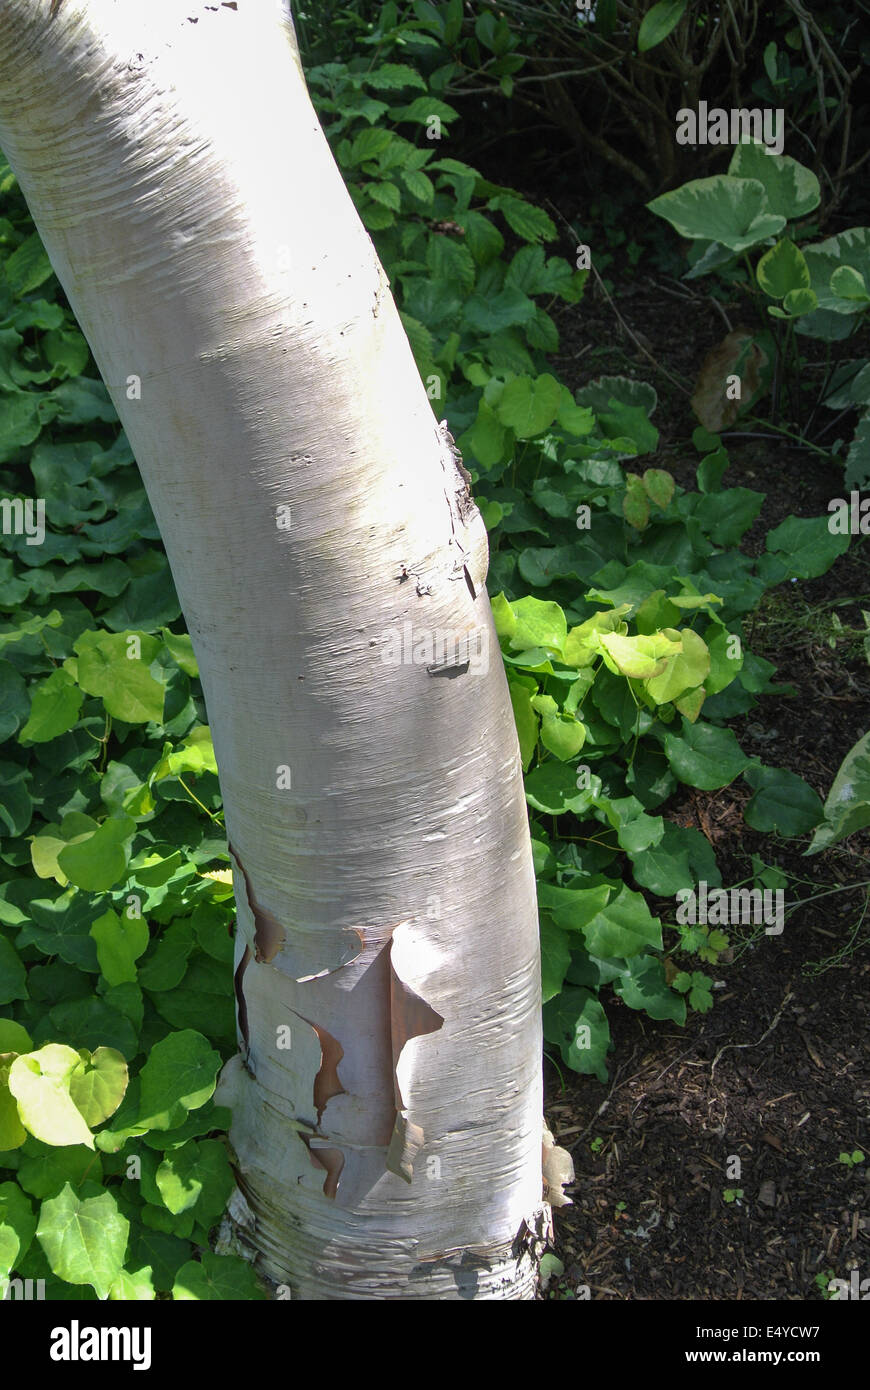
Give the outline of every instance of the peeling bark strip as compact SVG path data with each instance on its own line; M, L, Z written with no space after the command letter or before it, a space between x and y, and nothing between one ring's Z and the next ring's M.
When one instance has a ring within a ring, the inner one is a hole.
M243 980L244 974L252 957L251 949L246 945L240 962L234 974L234 989L237 1005L237 1015L239 1027L244 1042L246 1053L250 1050L250 1042L247 1013L247 1007L243 991Z
M229 1140L249 1218L238 1231L264 1275L302 1299L524 1299L534 1296L537 1245L513 1249L523 1218L532 1224L541 1202L541 1007L535 883L517 737L501 660L452 667L436 680L408 661L385 666L371 637L413 620L452 634L484 632L499 651L486 592L487 533L450 440L440 432L382 271L309 102L286 0L238 0L236 11L192 0L66 0L49 20L49 0L0 0L0 145L17 175L40 235L130 439L164 543L199 667L235 855L238 928L234 954L240 1038L253 1065L231 1057L215 1093L233 1110ZM387 583L403 555L426 583ZM275 526L276 499L291 509L291 531ZM292 761L292 789L277 786L274 769ZM290 1011L317 1024L295 1026L282 1048Z
M259 962L271 962L285 941L285 930L271 913L259 906L255 897L246 871L233 847L228 842L228 849L238 867L244 882L247 902L254 919L255 934L254 957Z
M311 1027L317 1036L321 1049L321 1065L314 1079L313 1090L313 1100L317 1116L318 1128L321 1123L324 1109L331 1097L347 1093L338 1076L338 1065L344 1055L344 1050L339 1042L326 1030L300 1015L295 1014Z
M313 1137L302 1134L301 1137L308 1150L312 1165L326 1173L323 1188L323 1195L333 1201L336 1197L341 1173L345 1163L345 1157L341 1150L327 1147L317 1148L313 1147Z
M390 1025L396 1117L386 1159L386 1169L411 1183L413 1176L413 1161L425 1138L422 1127L410 1121L398 1078L398 1066L403 1049L411 1039L439 1031L444 1025L444 1018L406 984L397 973L395 934L404 924L394 930L389 946L390 968Z

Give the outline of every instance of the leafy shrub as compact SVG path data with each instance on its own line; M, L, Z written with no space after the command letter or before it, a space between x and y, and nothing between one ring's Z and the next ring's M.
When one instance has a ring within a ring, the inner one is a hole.
M532 7L523 0L486 0L471 6L456 0L417 0L405 6L358 0L340 6L331 1L303 8L297 23L304 52L316 64L326 55L361 70L376 57L403 55L425 76L431 94L478 111L482 106L523 140L527 124L547 125L580 154L590 189L612 181L615 170L626 183L649 196L718 159L716 146L689 152L674 140L676 111L705 99L710 107L763 104L786 109L787 132L824 184L827 209L837 206L860 165L866 141L866 114L854 97L867 58L868 24L863 11L837 2L808 8L796 1L735 0L724 9L708 0L659 0L639 6L627 0L540 0Z
M773 155L756 143L736 147L727 174L694 180L653 200L648 206L693 243L687 279L715 273L747 291L767 313L773 330L743 336L730 358L713 366L710 380L702 384L703 404L696 398L696 409L707 428L720 429L724 420L725 376L729 372L743 373L747 353L754 343L757 355L771 369L770 357L775 355L779 378L794 385L802 365L794 333L833 343L855 334L870 305L870 228L855 227L816 243L802 246L797 244L806 234L805 219L817 209L820 198L819 182L811 171L790 157ZM846 463L846 485L860 488L870 479L870 361L860 358L829 374L822 393L825 404L838 410L854 405L861 413ZM742 403L745 409L769 386L771 371L767 370L764 382Z

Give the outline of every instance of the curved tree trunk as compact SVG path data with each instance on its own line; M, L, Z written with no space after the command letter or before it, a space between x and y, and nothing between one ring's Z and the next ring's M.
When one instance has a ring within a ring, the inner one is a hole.
M0 0L0 143L17 173L49 255L90 344L138 460L165 545L200 668L220 774L239 914L235 969L240 1053L225 1070L218 1099L233 1106L231 1140L237 1160L234 1237L267 1277L303 1298L524 1298L535 1292L535 1238L542 1221L540 995L535 888L517 742L486 590L487 544L483 523L434 418L382 270L336 168L306 92L289 14L281 0L53 0Z

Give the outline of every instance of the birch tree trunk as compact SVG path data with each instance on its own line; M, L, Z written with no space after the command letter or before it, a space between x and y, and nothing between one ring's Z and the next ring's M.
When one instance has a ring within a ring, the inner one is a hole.
M532 1298L542 1220L540 983L535 887L517 741L486 590L487 544L483 522L435 420L376 254L343 184L306 92L289 12L283 0L0 0L0 142L17 174L46 248L90 345L137 457L165 545L199 664L220 774L238 909L235 979L240 1054L224 1069L218 1099L232 1105L236 1179L231 1242L295 1298Z

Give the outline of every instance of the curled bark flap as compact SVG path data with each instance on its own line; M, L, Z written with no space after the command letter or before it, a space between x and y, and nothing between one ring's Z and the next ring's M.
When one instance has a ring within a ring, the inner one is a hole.
M563 1187L576 1181L572 1158L568 1151L555 1145L553 1135L545 1125L543 1130L542 1145L542 1171L544 1187L544 1197L551 1207L558 1207L572 1204L571 1199L564 1194Z

